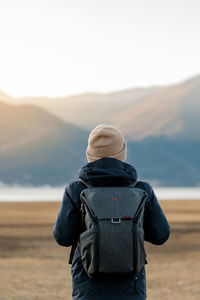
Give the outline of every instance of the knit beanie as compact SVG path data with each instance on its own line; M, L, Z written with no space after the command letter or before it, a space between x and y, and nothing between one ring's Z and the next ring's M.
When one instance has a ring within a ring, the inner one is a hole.
M104 124L99 124L91 131L89 136L87 149L86 150L86 154L88 162L91 162L99 159L105 157L109 157L124 161L126 160L127 152L127 146L122 134L121 133L118 129L110 125Z

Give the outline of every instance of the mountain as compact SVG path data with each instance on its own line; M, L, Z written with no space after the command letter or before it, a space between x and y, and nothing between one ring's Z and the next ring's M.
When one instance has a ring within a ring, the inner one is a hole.
M75 176L75 170L80 168L85 158L85 150L88 132L68 123L64 122L40 108L30 105L26 105L18 106L10 105L0 102L0 130L1 134L0 145L0 181L13 184L28 184L39 185L44 184L59 185L67 182Z
M78 126L90 129L97 124L106 121L109 116L114 113L118 113L127 108L133 103L142 97L148 96L154 93L158 89L155 87L145 89L139 88L105 94L91 93L80 95L76 95L68 97L58 98L34 97L25 97L27 98L16 99L17 103L22 104L27 103L36 105L41 107L65 121L69 122Z
M199 116L200 112L200 76L184 82L182 84L166 87L159 90L155 93L136 102L131 104L128 108L123 110L117 114L113 113L109 118L110 122L122 130L129 140L140 140L152 136L156 137L165 136L174 140L200 141L199 131L200 125L200 120Z
M31 98L15 99L0 91L0 99L7 102L0 102L0 128L1 132L0 147L0 181L8 183L29 184L38 185L43 184L60 185L76 177L77 171L86 161L85 152L88 136L88 129L92 129L97 123L107 122L117 126L125 134L128 145L128 153L127 162L133 164L139 172L139 178L158 186L200 186L200 138L199 134L200 122L200 75L179 84L161 87L131 89L124 91L107 94L87 94L61 98ZM18 105L8 104L17 101ZM25 102L30 104L19 104Z
M1 90L0 91L0 101L4 101L9 103L10 101L12 104L13 99L10 95Z
M29 97L18 99L11 99L20 103L31 103L39 106L65 121L86 129L90 129L99 123L106 122L114 125L120 129L126 136L127 140L131 141L140 140L152 136L154 137L165 136L171 139L190 140L199 140L198 130L200 123L199 113L200 109L200 75L180 83L167 86L144 88L138 88L104 94L91 93L60 98L49 98Z
M127 162L135 166L138 171L140 179L150 182L154 186L168 186L172 187L185 186L200 186L200 141L196 141L170 140L164 136L158 137L149 137L139 141L133 141L128 143L128 151Z

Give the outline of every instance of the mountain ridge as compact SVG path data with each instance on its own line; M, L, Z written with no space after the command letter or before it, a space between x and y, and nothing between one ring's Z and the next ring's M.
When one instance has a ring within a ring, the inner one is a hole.
M77 158L74 149L85 146L88 132L73 125L64 122L42 109L32 105L28 105L16 106L7 104L0 102L0 129L1 133L0 148L0 181L11 184L29 184L38 185L45 184L58 185L72 179L74 175L74 169L80 168L84 159L84 155L83 151L79 151Z
M197 129L200 125L197 112L200 110L200 105L198 100L200 97L200 75L178 83L166 86L128 89L116 92L104 93L89 93L71 96L67 97L53 98L44 97L40 98L34 97L29 97L18 99L19 103L32 103L46 110L50 113L58 117L62 120L83 128L90 130L99 123L109 123L119 128L124 134L128 140L133 141L141 140L149 136L155 136L164 135L169 138L176 139L186 139L197 138ZM16 100L12 97L12 101Z
M145 90L134 91L134 98L130 91L114 92L110 97L94 94L87 94L73 103L75 98L71 97L72 108L67 110L65 105L66 100L62 98L63 104L62 109L66 120L62 120L58 115L36 105L27 103L15 105L11 104L15 99L10 97L10 104L1 101L7 96L4 92L0 93L0 130L1 134L0 145L0 181L10 184L37 185L47 184L54 185L60 185L77 178L77 171L83 164L87 163L85 153L89 132L87 128L92 129L99 121L113 124L119 128L125 136L128 146L128 152L127 163L133 164L137 168L140 178L158 185L167 186L200 186L200 138L199 134L200 122L200 76L176 85ZM82 126L75 125L65 121L76 116L80 124L87 124L86 129ZM56 99L51 99L56 107ZM83 100L81 106L75 105ZM122 104L122 94L125 100Z

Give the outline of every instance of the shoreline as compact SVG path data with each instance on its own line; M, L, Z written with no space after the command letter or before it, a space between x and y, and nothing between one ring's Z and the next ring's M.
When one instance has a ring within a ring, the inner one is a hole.
M63 196L65 188L63 187L42 187L0 187L0 202L56 202L60 202ZM154 187L154 191L159 201L160 200L200 200L200 187Z

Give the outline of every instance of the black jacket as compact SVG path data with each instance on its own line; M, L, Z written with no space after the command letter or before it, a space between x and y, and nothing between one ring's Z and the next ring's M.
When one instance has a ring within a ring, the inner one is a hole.
M85 299L90 300L142 300L146 299L146 286L145 265L138 276L138 279L108 280L90 279L86 273L81 262L79 249L76 247L71 269L72 274L73 300L81 300ZM70 246L78 240L80 229L81 216L80 209L80 193L85 187L80 181L73 181L65 190L63 199L53 231L54 236L58 244L65 246ZM79 171L79 177L90 184L96 186L126 186L137 181L137 174L135 168L128 164L112 158L102 158L86 165ZM170 232L170 228L151 186L147 182L138 181L136 187L145 190L149 195L149 201L146 203L144 219L144 224L145 240L154 244L159 245L163 244L168 239Z

